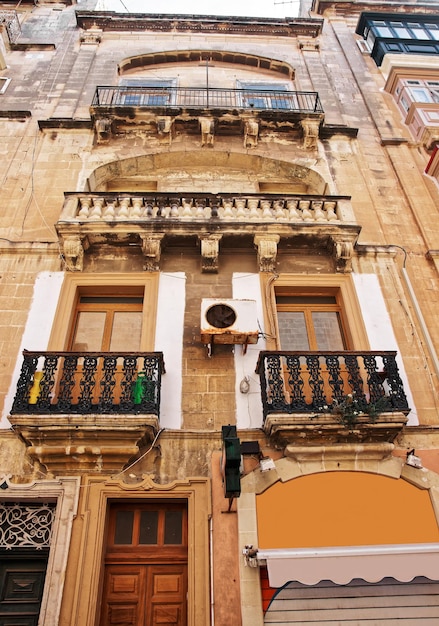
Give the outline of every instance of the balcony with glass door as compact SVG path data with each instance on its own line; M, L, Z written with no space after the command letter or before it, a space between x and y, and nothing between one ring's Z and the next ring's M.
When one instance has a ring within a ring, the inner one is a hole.
M10 416L10 422L28 444L31 454L53 471L86 471L95 467L120 468L157 434L159 427L162 376L165 370L162 352L144 352L139 349L143 318L143 296L127 292L124 296L120 287L117 294L84 292L78 294L67 351L24 351L22 363Z
M349 350L349 336L342 304L334 294L288 295L288 290L284 288L276 294L277 318L277 334L282 347L295 349L261 351L256 370L259 374L265 431L276 440L303 445L322 445L351 442L372 443L382 442L391 443L406 423L409 407L398 365L397 352L391 351Z

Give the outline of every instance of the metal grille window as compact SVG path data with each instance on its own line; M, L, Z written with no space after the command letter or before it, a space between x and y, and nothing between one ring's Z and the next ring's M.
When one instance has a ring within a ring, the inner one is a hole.
M35 504L13 503L2 503L0 506L0 548L8 550L15 548L33 548L39 550L50 547L55 510L55 504Z

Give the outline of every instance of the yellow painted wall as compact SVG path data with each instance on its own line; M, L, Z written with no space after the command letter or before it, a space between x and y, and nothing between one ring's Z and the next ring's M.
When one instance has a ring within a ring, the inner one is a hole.
M283 483L279 482L257 497L257 510L259 549L306 547L424 543L439 541L439 530L428 490L421 490L405 481L372 474L356 472L325 472L306 476Z

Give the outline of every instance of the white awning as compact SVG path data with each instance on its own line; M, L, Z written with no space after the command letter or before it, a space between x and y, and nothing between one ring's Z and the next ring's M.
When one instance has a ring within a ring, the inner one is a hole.
M329 580L339 584L346 584L357 577L371 583L377 582L386 577L391 577L401 582L408 582L419 575L439 582L439 543L423 544L385 545L343 547L258 550L257 559L260 564L266 563L268 571L270 586L278 588L290 581L297 581L311 586L323 580Z

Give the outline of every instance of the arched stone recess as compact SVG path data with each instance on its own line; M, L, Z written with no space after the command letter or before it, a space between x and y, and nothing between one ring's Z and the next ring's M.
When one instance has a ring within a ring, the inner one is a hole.
M210 153L201 150L197 152L185 152L181 151L142 155L110 162L95 169L88 178L86 190L92 192L119 191L137 191L179 192L186 191L211 193L226 192L253 193L264 192L266 186L277 185L280 193L294 193L322 195L328 192L328 185L322 174L308 166L251 154L215 151Z
M257 55L231 51L206 49L208 50L174 50L159 52L142 54L127 58L120 62L118 66L118 70L119 74L125 74L129 72L151 69L152 66L166 64L199 63L208 60L216 63L245 66L282 75L290 80L294 80L295 72L294 68L287 62Z
M209 577L209 520L212 513L210 480L205 478L189 478L162 485L154 482L150 476L144 476L142 480L128 483L124 481L122 473L110 478L90 476L84 480L83 498L78 509L83 522L75 539L81 544L78 558L78 568L72 566L72 571L67 573L67 580L77 580L72 599L71 622L83 626L95 626L98 620L100 611L100 596L104 571L102 566L104 557L109 505L144 504L149 502L170 504L186 502L187 506L187 544L188 548L187 567L188 588L187 599L187 626L194 626L209 623L209 586L205 584Z
M354 560L375 558L389 559L394 552L406 567L400 578L409 580L420 574L412 571L407 565L414 556L419 566L428 551L426 568L436 567L439 538L439 475L426 469L409 467L402 458L389 456L383 460L375 459L361 460L361 456L353 454L350 459L318 459L305 461L287 457L274 461L275 469L263 472L258 468L241 479L241 496L238 501L239 548L243 551L240 566L243 626L263 626L263 618L260 576L258 565L266 563L270 571L270 556L279 551L286 560L290 551L303 577L309 576L310 580L304 584L315 584L313 569L318 569L317 578L322 574L322 567L334 567L323 562L327 553L332 555L339 551L342 558L353 558L349 551L358 550ZM300 560L307 550L314 558L310 574L304 572L308 564ZM276 500L284 509L281 514L275 504ZM337 573L337 577L345 574L342 565ZM381 570L374 568L379 579Z

